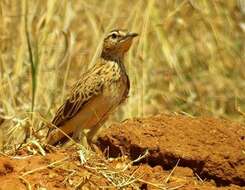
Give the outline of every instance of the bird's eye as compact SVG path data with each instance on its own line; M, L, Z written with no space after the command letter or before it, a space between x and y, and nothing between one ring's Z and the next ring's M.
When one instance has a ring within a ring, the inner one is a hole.
M114 39L118 37L117 36L114 32L111 36L113 40Z

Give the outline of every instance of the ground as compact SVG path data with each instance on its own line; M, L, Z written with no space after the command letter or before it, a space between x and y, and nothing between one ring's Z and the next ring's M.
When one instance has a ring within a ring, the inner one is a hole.
M77 147L61 148L45 147L45 156L38 153L41 150L32 145L24 147L16 152L16 155L12 156L2 155L0 158L0 177L1 185L0 190L43 189L57 190L70 189L182 189L188 190L197 189L207 190L212 189L225 189L236 190L245 188L245 135L244 124L240 124L225 120L220 119L199 117L200 118L193 118L185 116L165 115L159 115L146 118L140 118L127 120L121 123L117 123L102 131L94 148L96 153L88 152ZM83 155L88 159L84 160Z

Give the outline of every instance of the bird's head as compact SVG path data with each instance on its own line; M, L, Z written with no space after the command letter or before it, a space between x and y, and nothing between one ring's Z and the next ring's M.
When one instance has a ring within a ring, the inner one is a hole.
M139 35L137 33L129 32L126 30L112 30L105 38L103 43L102 56L102 57L110 59L119 59L123 58L124 54L128 51L132 43L133 39L134 38Z

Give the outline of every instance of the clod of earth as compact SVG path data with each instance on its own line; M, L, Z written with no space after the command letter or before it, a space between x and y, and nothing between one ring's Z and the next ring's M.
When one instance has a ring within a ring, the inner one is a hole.
M145 158L139 162L145 163L153 167L160 166L165 170L172 170L178 161L178 166L190 168L197 177L203 180L214 180L217 186L225 186L233 184L245 186L245 153L244 155L245 143L244 139L245 133L245 126L243 125L224 120L211 118L193 118L182 116L160 115L143 119L138 119L128 120L120 124L114 124L103 132L98 139L97 145L103 150L107 150L110 157L117 157L121 155L127 155L133 160L148 150L150 154Z

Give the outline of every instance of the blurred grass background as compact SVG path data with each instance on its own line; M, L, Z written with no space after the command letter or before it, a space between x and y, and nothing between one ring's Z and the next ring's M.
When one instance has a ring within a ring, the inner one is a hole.
M30 126L37 129L43 120L49 121L64 99L70 87L98 56L104 35L110 30L116 28L126 28L140 34L125 60L126 65L131 81L131 89L129 99L111 120L118 121L128 118L156 114L160 112L169 113L182 113L195 116L204 115L227 118L241 122L245 122L245 48L245 0L231 0L227 1L219 0L120 0L92 0L88 1L68 0L0 0L0 118L4 122L1 127L3 132L7 128L8 134L2 132L3 136L15 135L7 141L12 142L16 139L23 138L23 134L29 131Z

